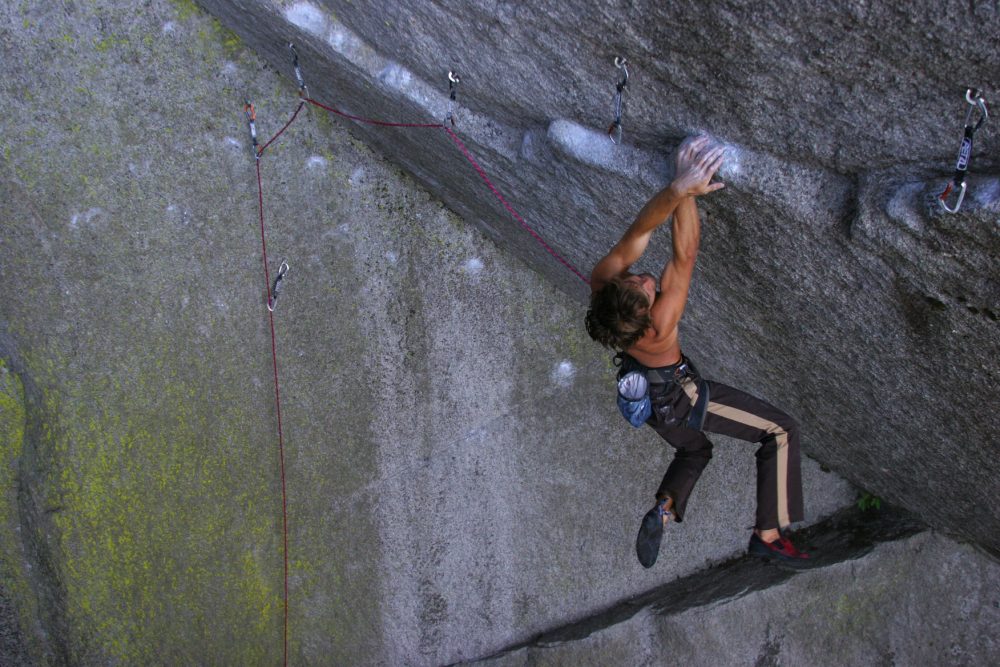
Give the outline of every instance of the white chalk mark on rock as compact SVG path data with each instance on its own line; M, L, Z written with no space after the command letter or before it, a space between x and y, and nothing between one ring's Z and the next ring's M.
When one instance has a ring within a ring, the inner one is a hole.
M914 232L922 235L925 231L925 226L922 217L922 196L924 188L924 183L917 182L903 185L895 192L885 207L885 212L893 219L901 223Z
M356 187L363 182L366 175L365 168L358 166L352 173L348 180L348 182L352 187Z
M385 254L386 259L392 264L397 264L399 257L397 253L393 251L387 251Z
M557 363L551 374L551 378L554 383L561 387L568 387L572 385L576 370L573 364L567 360Z
M972 197L975 202L985 208L1000 208L1000 179L990 179L979 182L970 185Z
M611 167L615 161L615 146L604 133L595 131L570 121L559 119L552 122L549 128L549 137L567 153L584 163L606 168Z
M301 2L292 6L285 10L285 16L286 20L301 29L316 35L322 35L327 24L327 20L322 10L312 3L308 2Z
M82 213L73 214L70 220L70 227L75 230L81 222L86 225L90 225L94 218L104 213L103 209L94 207L87 210L86 212Z
M742 150L732 145L725 144L725 154L723 163L717 173L722 180L733 179L738 179L743 174L742 159L743 155Z
M412 76L410 72L396 62L391 62L379 72L378 79L388 86L393 88L402 90L410 83Z
M306 164L307 168L316 169L324 169L327 165L327 160L323 157L314 155L314 156L309 157Z
M570 157L583 163L630 178L648 177L643 173L653 167L651 157L644 152L631 146L613 144L605 133L591 129L565 119L555 119L548 127L547 138L554 147Z
M484 265L482 261L477 257L472 257L463 264L463 270L468 274L472 276L477 276L482 272Z

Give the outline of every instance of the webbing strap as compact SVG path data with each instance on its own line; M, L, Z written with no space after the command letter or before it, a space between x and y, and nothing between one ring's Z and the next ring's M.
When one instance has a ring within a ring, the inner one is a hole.
M695 380L698 392L698 398L688 418L687 423L688 428L695 430L701 430L704 422L710 397L710 392L709 387L706 381L700 377L696 377Z

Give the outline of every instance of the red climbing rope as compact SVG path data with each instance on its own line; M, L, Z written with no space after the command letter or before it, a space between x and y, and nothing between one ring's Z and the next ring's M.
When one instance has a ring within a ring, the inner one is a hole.
M491 191L512 216L546 251L589 286L590 280L575 267L555 251L534 229L530 227L518 213L507 201L490 180L485 172L475 159L467 148L454 131L444 125L439 125L451 138Z
M290 125L294 122L304 105L304 102L300 102L289 120L276 134L257 151L257 157L259 158L268 147L281 136Z
M556 252L524 219L512 206L493 183L469 150L453 130L441 123L402 123L377 120L349 114L306 97L301 100L290 118L274 136L258 148L254 123L256 119L254 108L248 101L244 108L250 126L256 161L260 231L267 300L271 304L271 282L267 255L260 160L265 150L277 140L297 118L304 105L308 103L344 118L366 124L386 127L440 129L446 133L497 199L509 213L545 250L586 284L590 284L590 280L568 261ZM288 637L289 567L287 497L283 430L282 423L276 337L274 323L274 313L269 308L269 318L279 445L279 456L282 500L282 521L284 576L283 665L288 666Z
M283 562L284 569L283 584L283 605L284 609L283 628L283 665L287 666L288 658L288 579L289 570L287 514L287 499L283 431L280 398L280 387L277 361L276 340L273 311L269 308L269 316L272 360L279 441L279 455L282 501ZM271 303L271 285L267 255L263 207L263 193L260 163L260 157L264 149L280 136L296 117L303 105L300 103L290 121L256 153L256 163L260 228L265 284L267 291L267 303Z
M306 98L306 101L329 112L348 119L367 124L379 126L392 127L421 128L440 128L444 126L439 123L404 123L376 120L349 114L329 106L323 104L311 98Z
M546 251L588 285L591 281L574 266L554 250L524 219L511 205L493 183L455 132L444 124L438 123L401 123L376 120L346 113L307 97L305 101L327 111L348 119L367 124L379 126L395 127L440 129L444 130L495 196L510 214Z

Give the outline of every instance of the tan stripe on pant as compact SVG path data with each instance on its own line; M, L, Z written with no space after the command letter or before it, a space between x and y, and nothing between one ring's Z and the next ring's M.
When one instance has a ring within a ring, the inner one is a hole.
M777 456L778 472L778 524L783 528L792 522L788 519L788 433L782 428L773 422L761 418L756 415L709 400L708 405L708 411L721 417L753 427L774 435L778 448Z
M783 428L774 422L762 418L757 415L709 400L707 409L709 413L764 431L775 436L777 449L777 496L779 525L783 528L791 523L789 515L787 491L788 451L788 434ZM683 387L694 404L697 398L697 389L693 381Z

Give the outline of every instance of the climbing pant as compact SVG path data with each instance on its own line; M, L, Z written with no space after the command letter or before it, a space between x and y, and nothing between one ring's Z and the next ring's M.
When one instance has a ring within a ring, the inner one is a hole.
M757 469L757 495L756 528L763 530L783 527L803 519L803 503L801 483L799 429L797 422L781 411L762 400L724 384L702 379L703 386L707 385L709 400L701 431L687 426L686 414L697 402L699 382L689 375L677 384L650 384L650 395L654 405L668 400L673 410L654 411L647 423L677 451L657 491L658 500L669 495L673 500L673 512L677 521L682 521L688 499L696 483L712 456L713 445L704 432L717 433L746 441L761 443L756 453Z

